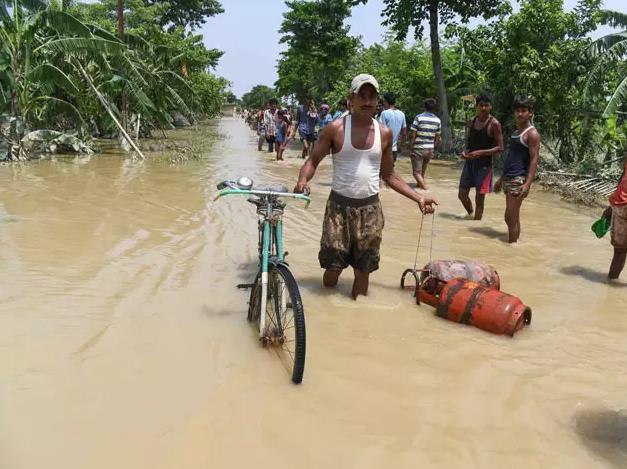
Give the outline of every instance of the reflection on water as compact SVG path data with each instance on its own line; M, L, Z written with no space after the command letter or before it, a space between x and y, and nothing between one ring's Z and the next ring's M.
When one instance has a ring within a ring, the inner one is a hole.
M352 273L344 273L337 291L322 290L317 255L323 210L331 174L329 161L322 162L313 185L313 202L308 211L293 203L286 209L285 234L290 264L301 286L307 319L308 347L305 383L295 388L275 355L260 348L245 319L247 294L235 287L254 275L257 241L255 208L236 198L212 202L217 181L246 174L260 184L294 183L301 161L297 147L287 151L287 161L278 165L270 154L257 152L255 136L236 119L224 119L215 127L175 134L177 140L193 137L200 147L218 137L204 157L173 166L177 154L139 162L117 155L0 166L0 468L62 468L295 467L388 468L584 468L621 467L625 451L621 420L586 414L582 409L620 409L625 407L627 343L627 282L610 287L603 281L612 253L607 240L597 240L588 229L598 212L566 204L553 195L534 190L523 206L521 243L515 247L504 243L503 196L488 196L484 221L466 220L456 190L459 169L435 160L428 171L442 210L435 227L434 257L482 260L497 266L504 291L520 296L534 311L534 324L511 340L436 318L431 307L417 306L410 292L398 288L401 273L413 263L420 222L416 206L385 188L381 194L386 218L380 270L372 276L371 295L354 303L349 297ZM427 262L431 224L425 222L418 264ZM409 162L401 158L397 167L410 180Z

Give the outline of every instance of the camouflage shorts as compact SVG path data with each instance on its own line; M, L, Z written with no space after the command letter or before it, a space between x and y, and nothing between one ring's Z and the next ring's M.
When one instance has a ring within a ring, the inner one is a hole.
M627 249L627 204L622 206L612 208L612 217L611 240L612 246L619 248Z
M521 187L526 183L526 178L522 176L508 177L504 176L502 180L503 190L506 195L518 196L521 191Z
M384 224L384 217L378 195L364 199L351 199L331 192L326 208L323 224L321 244L319 255L320 266L325 269L343 269L350 266L363 272L369 273L378 269L380 256L379 252Z

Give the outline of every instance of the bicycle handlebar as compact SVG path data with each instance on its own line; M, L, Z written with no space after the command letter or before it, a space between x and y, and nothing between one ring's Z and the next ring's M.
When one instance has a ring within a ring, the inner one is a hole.
M293 198L302 201L306 203L306 208L308 207L311 201L310 197L304 194L285 192L278 192L274 191L262 190L231 188L225 188L220 190L214 199L215 201L224 196L229 195L248 195L267 196L284 197Z

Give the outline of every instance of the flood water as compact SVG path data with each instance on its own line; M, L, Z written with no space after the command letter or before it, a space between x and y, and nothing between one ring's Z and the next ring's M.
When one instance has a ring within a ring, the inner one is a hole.
M0 469L271 468L627 468L627 330L627 281L611 286L604 282L612 251L608 239L596 240L589 227L601 210L573 206L536 187L523 206L521 243L512 247L505 242L504 196L488 196L484 221L463 220L456 192L459 170L448 162L433 162L428 175L440 200L433 249L434 258L479 260L493 264L500 272L503 290L521 297L533 310L533 323L514 338L496 336L435 317L430 306L417 306L409 292L398 289L401 272L413 265L419 222L417 207L388 188L381 192L386 219L380 271L373 274L369 296L356 302L349 298L353 273L346 272L337 291L322 291L317 254L322 219L332 166L325 160L315 177L310 209L291 203L284 218L288 259L301 287L307 323L307 359L303 384L295 387L275 354L260 347L246 319L247 293L236 289L238 283L250 281L256 266L256 215L244 198L213 199L216 181L247 174L258 183L284 183L292 188L301 162L294 148L281 165L256 150L255 135L238 119L222 119L216 126L198 129L193 138L219 137L202 159L172 165L167 158L149 158L145 163L115 154L79 159L69 158L0 167ZM427 262L431 218L426 218L419 264ZM410 180L408 160L398 163L400 173Z

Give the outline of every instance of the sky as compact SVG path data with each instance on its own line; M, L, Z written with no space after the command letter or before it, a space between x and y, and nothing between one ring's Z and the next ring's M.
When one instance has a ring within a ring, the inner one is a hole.
M207 47L221 49L224 53L215 72L231 81L233 91L239 98L254 86L260 84L272 87L277 79L276 66L281 51L285 48L283 44L279 44L280 34L278 33L286 8L284 0L220 0L225 12L208 20L201 30ZM384 4L383 0L369 0L367 4L354 7L352 17L348 20L351 35L360 36L363 44L367 47L382 40L386 30L381 24L381 14ZM627 4L622 0L604 0L604 8L619 11L627 12ZM564 0L565 8L570 9L575 6L577 0ZM608 27L595 32L592 36L597 37L610 32ZM480 20L475 20L474 25L478 24Z

